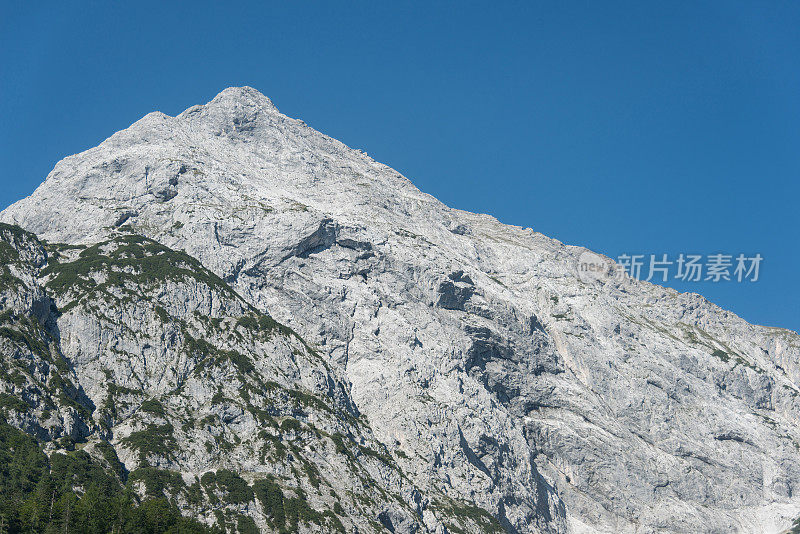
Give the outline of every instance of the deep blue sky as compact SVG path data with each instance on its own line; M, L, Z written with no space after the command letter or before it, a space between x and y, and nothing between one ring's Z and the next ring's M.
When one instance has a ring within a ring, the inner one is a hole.
M696 291L754 323L800 329L799 236L800 223L800 2L648 2L434 3L359 3L255 2L233 6L222 3L20 3L4 0L0 6L0 208L32 192L61 157L90 148L154 109L173 115L196 103L205 103L227 85L252 85L268 95L281 110L401 171L422 189L454 207L493 214L504 222L530 227L570 244L581 244L613 257L623 253L759 253L765 258L758 283L680 284L677 289Z

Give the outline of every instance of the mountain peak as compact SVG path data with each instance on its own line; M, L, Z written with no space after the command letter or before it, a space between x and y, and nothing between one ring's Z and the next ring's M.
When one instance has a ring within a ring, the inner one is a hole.
M199 118L212 124L221 132L240 131L252 130L259 118L266 114L280 113L270 99L254 88L247 86L226 88L205 105L196 105L189 108L179 115L178 118L192 120Z
M449 531L542 533L671 532L780 532L800 513L800 336L750 324L700 298L626 277L585 280L581 274L582 250L484 216L452 209L422 193L397 172L277 111L268 98L250 87L227 88L207 104L191 107L174 119L155 112L99 146L61 161L35 193L0 212L0 221L16 224L48 243L67 243L26 255L10 228L0 233L0 272L0 370L0 416L12 391L21 414L7 419L20 426L34 417L57 424L44 396L34 406L18 378L38 353L47 358L59 343L76 385L98 409L95 423L107 420L103 406L117 407L111 438L129 472L144 462L131 445L144 436L175 447L156 464L172 473L199 474L208 492L212 470L223 468L300 489L287 489L287 504L307 494L313 504L332 503L327 481L344 496L374 486L376 504L386 490L352 471L353 459L377 460L373 472L405 505L381 509L343 497L341 522L390 524L396 533ZM248 323L256 335L256 313L287 325L315 350L271 336L245 337ZM143 402L157 392L165 401L156 413L114 398L104 389L106 370ZM33 320L5 312L10 302L59 334L30 343ZM358 416L382 445L366 450L351 420ZM272 398L266 383L284 381L293 390ZM172 417L178 412L214 422L214 428ZM328 425L322 414L337 414L335 406L356 408ZM57 427L81 436L65 414ZM269 523L254 506L247 507L261 528ZM310 443L316 429L336 440ZM484 526L476 529L457 518L478 518ZM222 283L229 284L239 297L224 298ZM325 402L300 400L323 391ZM283 462L290 451L298 471ZM18 356L36 345L37 354Z
M228 87L215 96L207 105L207 107L238 108L236 107L253 107L270 111L278 111L270 99L259 91L249 86L243 86L241 87Z

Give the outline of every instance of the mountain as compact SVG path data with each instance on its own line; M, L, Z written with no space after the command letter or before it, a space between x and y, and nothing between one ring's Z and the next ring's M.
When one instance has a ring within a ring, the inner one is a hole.
M701 298L626 277L581 277L576 266L585 249L565 245L529 229L505 225L493 218L448 208L393 170L283 114L264 95L248 87L226 89L206 105L192 107L175 117L153 112L92 149L60 161L36 192L1 212L5 262L2 291L3 408L9 426L38 438L49 455L86 455L104 469L119 464L115 478L139 499L158 498L201 523L240 531L543 532L551 533L780 532L800 513L800 337L792 331L751 325Z

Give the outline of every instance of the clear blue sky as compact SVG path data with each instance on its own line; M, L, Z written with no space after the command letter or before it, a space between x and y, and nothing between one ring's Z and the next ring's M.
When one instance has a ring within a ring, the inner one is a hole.
M485 3L293 2L213 3L195 2L21 3L4 0L0 6L0 207L31 193L60 158L91 147L154 109L173 115L196 103L205 103L227 85L252 85L268 95L281 110L401 171L422 189L454 207L493 214L504 222L530 227L570 244L580 244L616 258L621 253L760 253L764 258L758 283L682 283L677 289L696 291L754 323L800 329L799 235L800 221L800 2L555 2Z

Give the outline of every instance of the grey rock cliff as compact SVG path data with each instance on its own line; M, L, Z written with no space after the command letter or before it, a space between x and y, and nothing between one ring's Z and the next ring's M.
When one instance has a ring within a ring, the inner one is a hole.
M385 446L408 482L389 485L404 496L398 510L382 509L378 522L444 529L433 508L418 505L415 495L442 495L488 510L508 532L778 532L800 513L800 339L794 332L751 325L701 298L630 279L582 282L574 268L583 248L567 246L528 229L504 225L491 217L454 210L421 192L399 173L281 113L267 98L251 88L229 88L206 105L191 107L175 118L154 112L89 151L61 160L36 192L5 210L0 217L51 242L88 245L125 233L140 234L195 258L242 296L224 303L190 288L168 286L167 313L197 313L206 318L230 317L250 309L265 313L296 331L322 358L307 357L268 372L293 377L284 387L303 387L336 400L342 413L364 414L371 438ZM101 351L115 342L131 358L109 369L116 383L155 395L167 394L192 365L169 348L167 333L149 332L134 339L112 330L108 338L88 317L59 317L62 347L89 398L100 398ZM203 379L187 383L192 399L213 396ZM232 469L253 470L252 458L243 453L229 457ZM137 323L150 324L135 306L119 310ZM240 438L261 428L255 418L233 433ZM198 450L188 465L200 471L202 460Z
M435 488L419 489L409 480L386 447L378 441L350 398L349 387L318 353L292 331L254 309L221 280L190 257L138 235L119 233L90 247L45 244L19 228L0 224L0 250L5 264L0 290L0 416L11 424L37 437L51 453L76 446L113 472L143 497L168 496L186 514L235 532L245 516L261 531L352 532L388 528L395 532L443 532L447 525L477 530L502 530L496 520L470 503L452 499Z

